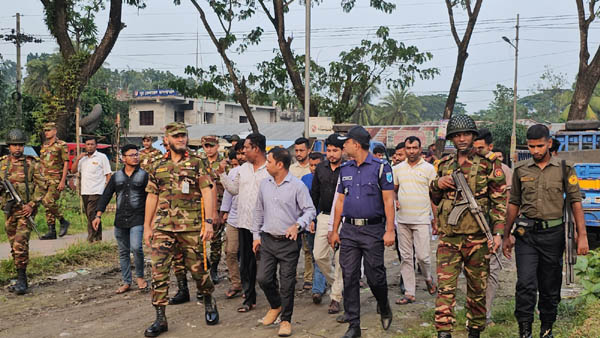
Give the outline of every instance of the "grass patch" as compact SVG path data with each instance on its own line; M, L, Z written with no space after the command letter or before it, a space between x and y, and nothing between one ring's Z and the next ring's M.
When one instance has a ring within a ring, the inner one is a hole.
M64 217L71 223L68 233L71 234L83 233L87 232L87 220L86 215L80 212L80 196L69 189L61 194L61 198L59 201L59 205ZM35 219L39 232L43 235L48 229L45 214L45 208L41 205L38 209ZM102 217L103 229L106 228L112 227L114 223L114 212L105 212ZM3 212L0 215L0 242L4 242L8 241L5 229L5 216ZM37 234L33 233L30 238L37 238ZM58 232L59 225L57 220L56 228Z
M31 257L27 269L27 274L29 278L40 277L46 277L66 272L81 267L95 267L113 263L117 261L117 245L113 242L100 241L92 244L85 242L74 244L54 255L48 256ZM16 271L13 258L0 261L0 284L7 284L11 279L15 278Z

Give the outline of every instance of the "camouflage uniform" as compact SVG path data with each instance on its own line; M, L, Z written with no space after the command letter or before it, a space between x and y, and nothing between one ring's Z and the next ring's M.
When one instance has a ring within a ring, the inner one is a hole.
M453 208L455 190L439 190L438 183L439 178L450 174L459 167L457 155L453 154L442 158L436 166L437 177L430 185L431 198L438 207L439 233L440 237L437 252L438 295L436 299L435 322L437 331L452 331L455 322L454 305L458 276L463 268L463 263L467 282L467 328L483 331L486 323L486 301L485 294L489 263L489 251L486 238L470 212L466 211L454 228L447 224L448 217ZM506 184L500 161L493 155L484 158L472 149L460 168L485 215L489 215L490 223L494 234L503 234L506 209Z
M7 179L12 183L24 202L31 206L34 210L33 218L35 215L35 210L42 200L45 193L45 179L42 174L39 162L36 158L24 155L20 158L16 159L11 156L5 156L0 159L0 178L3 180ZM31 229L26 217L23 216L23 206L15 206L10 214L5 212L6 220L5 229L11 248L11 252L17 269L26 269L29 258L29 241ZM9 198L7 192L2 192L1 199L1 203L3 210ZM27 169L28 193L25 182L25 160L27 163Z
M199 293L204 294L212 294L214 287L203 264L203 245L200 234L202 228L200 203L201 195L200 190L211 186L210 178L205 173L202 161L197 157L186 153L183 159L177 163L172 162L169 152L150 170L147 192L158 196L156 219L153 226L152 249L152 305L162 306L168 304L168 294L169 272L172 261L177 250L181 252L185 266L191 273L193 278L196 282ZM189 193L183 193L183 183L189 186Z
M69 161L68 152L66 142L57 139L52 144L44 143L40 151L40 162L43 174L46 180L47 192L42 201L43 204L46 210L46 217L48 228L54 228L57 220L62 218L58 204L61 192L58 190L58 186L62 178L64 163Z
M163 155L160 150L157 149L153 147L151 147L148 149L145 148L139 151L139 158L140 168L148 172L151 168L152 164L161 159Z

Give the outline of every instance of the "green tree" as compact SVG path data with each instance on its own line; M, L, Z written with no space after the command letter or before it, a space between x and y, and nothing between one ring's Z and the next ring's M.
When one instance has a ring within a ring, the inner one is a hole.
M423 106L417 97L406 89L394 89L389 92L382 100L380 105L381 109L381 114L378 118L378 124L393 125L416 124L420 122Z
M69 131L69 125L79 101L81 95L90 79L102 65L112 49L121 31L125 26L121 19L123 3L141 8L145 7L143 0L41 0L44 10L44 21L52 36L56 39L62 59L61 64L54 68L49 76L50 92L44 98L48 119L57 121L58 136L65 139ZM105 8L105 2L110 2L110 6L107 25L101 40L97 41L98 29L96 22L96 16L99 11Z
M433 95L425 95L417 96L417 98L421 103L423 110L421 114L421 119L424 121L438 121L442 119L444 110L448 96L447 94L437 94ZM456 101L454 105L454 112L461 114L465 114L466 112L465 108L466 106L463 102Z
M488 121L498 121L507 119L512 121L513 113L513 103L514 91L512 89L497 83L496 88L493 92L495 98L489 104L487 109L481 110L474 115L476 119ZM526 107L518 103L517 106L517 118L527 118L528 111Z

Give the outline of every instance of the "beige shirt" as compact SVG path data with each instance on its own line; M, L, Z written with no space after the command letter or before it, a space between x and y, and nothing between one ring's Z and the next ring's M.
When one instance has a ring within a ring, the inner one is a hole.
M431 201L429 197L429 184L435 179L436 175L435 169L432 165L421 158L418 163L411 167L407 160L395 166L393 170L394 184L398 186L398 199L400 207L396 214L396 219L397 223L408 224L429 224L431 219Z
M306 166L302 166L297 162L294 163L290 166L289 171L291 174L300 179L305 175L310 173L310 166L308 162L308 160Z

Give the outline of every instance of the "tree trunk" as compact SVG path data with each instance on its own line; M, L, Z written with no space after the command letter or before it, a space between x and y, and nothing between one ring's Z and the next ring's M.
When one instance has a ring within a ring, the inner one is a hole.
M574 92L572 98L567 120L569 121L574 120L583 120L586 118L588 106L596 85L600 79L600 66L592 64L591 66L580 65L580 70L578 74Z
M455 71L451 85L449 93L445 106L443 115L443 119L449 119L453 112L462 78L464 68L468 55L466 48L459 50L458 54L457 59Z
M259 129L248 103L247 88L245 84L245 80L243 78L241 84L231 61L227 55L225 49L214 33L207 20L203 10L196 0L191 0L192 3L198 11L203 24L212 41L226 66L232 83L234 87L234 91L236 99L241 105L246 115L254 133L258 133Z
M263 1L259 1L264 10L276 31L278 39L278 45L282 55L288 75L292 84L293 89L296 96L301 103L303 108L305 104L305 90L303 80L291 48L292 37L286 39L285 32L285 17L283 0L274 0L274 16L271 16ZM313 117L318 116L318 105L312 100L310 100L309 116Z

